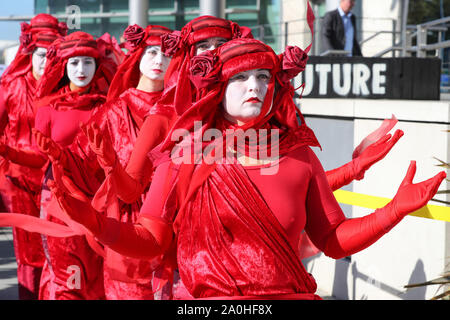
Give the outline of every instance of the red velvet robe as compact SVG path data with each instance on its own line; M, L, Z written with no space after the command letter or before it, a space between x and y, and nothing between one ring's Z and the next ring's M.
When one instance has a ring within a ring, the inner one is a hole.
M130 158L138 134L144 120L150 109L160 97L162 92L149 93L134 88L130 88L120 95L118 99L108 102L98 110L91 121L95 121L100 127L108 129L120 164L125 168ZM104 272L106 298L114 300L130 300L153 299L153 290L151 285L152 273L153 268L150 261L130 258L118 254L106 247L105 251L107 260ZM119 201L120 213L113 210L111 211L120 214L113 217L121 222L135 223L145 195L145 191L137 202L129 204ZM104 189L110 187L107 182L100 187Z
M73 300L83 299L81 300L105 299L103 281L103 257L93 250L85 236L76 236L64 238L57 238L49 236L43 236L46 259L42 276L39 299L62 300L68 299ZM104 102L104 96L90 93L81 96L73 95L66 95L54 101L48 106L43 106L37 111L35 128L50 137L62 147L67 147L72 144L76 136L80 131L79 126L80 122L87 122L91 117L94 110ZM79 152L69 159L70 171L78 185L86 189L98 187L100 183L98 179L83 174L83 169L78 162L71 160L76 159L89 164L89 160L84 153ZM51 200L51 194L45 184L48 179L52 178L52 172L50 167L47 172L42 193L42 207L41 218L64 224L60 220L52 216L52 212L47 210ZM63 87L57 94L69 93L68 87Z
M143 217L162 220L168 224L172 223L176 237L175 244L176 250L168 253L166 262L176 263L181 280L173 292L174 298L229 299L317 299L315 279L303 268L298 250L299 235L304 230L317 248L328 256L337 259L356 253L371 245L401 220L388 208L381 208L369 215L359 218L347 219L333 195L320 162L309 147L303 146L289 152L280 158L278 171L271 175L260 174L261 166L244 167L239 164L219 164L212 166L200 185L187 193L184 210L177 197L180 191L174 185L185 178L185 165L176 166L169 159L156 169L150 189L141 211ZM197 174L202 166L197 166L190 176L190 181L202 181ZM172 279L171 273L160 276ZM169 256L176 252L176 259Z
M31 130L33 128L36 111L32 103L35 95L36 81L31 71L23 75L19 76L9 83L0 86L0 118L2 139L8 146L25 149L30 149L32 145ZM8 212L27 214L39 218L41 184L44 174L43 169L31 168L15 164L1 157L0 162L0 193L5 206ZM37 299L41 272L45 259L40 235L36 233L31 233L19 228L13 228L13 241L18 267L19 299Z

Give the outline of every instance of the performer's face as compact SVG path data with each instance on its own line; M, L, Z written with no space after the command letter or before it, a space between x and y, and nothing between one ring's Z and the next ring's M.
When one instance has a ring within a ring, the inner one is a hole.
M67 74L70 81L75 85L80 88L85 87L90 84L95 74L96 68L96 63L94 57L84 56L75 56L77 57L72 57L68 59L67 66Z
M228 41L227 39L219 37L212 37L195 43L196 52L196 56L203 52L210 50L214 50Z
M32 66L34 74L40 77L43 75L45 67L47 49L43 47L36 47L32 55Z
M266 95L271 75L269 70L265 69L255 69L238 73L231 77L226 88L223 102L225 118L234 123L241 124L245 123L259 116L261 112L262 105Z
M142 56L139 67L141 73L148 78L152 80L164 80L164 76L171 60L171 58L164 55L161 51L161 46L148 46L145 50Z

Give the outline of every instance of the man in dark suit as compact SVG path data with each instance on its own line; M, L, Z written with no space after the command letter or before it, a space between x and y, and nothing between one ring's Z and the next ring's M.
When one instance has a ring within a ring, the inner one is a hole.
M357 33L356 26L356 20L355 16L351 11L355 3L355 0L341 0L338 9L326 13L323 19L321 31L321 52L324 52L328 50L345 50L350 52L352 56L362 56L361 50L358 42L356 38Z

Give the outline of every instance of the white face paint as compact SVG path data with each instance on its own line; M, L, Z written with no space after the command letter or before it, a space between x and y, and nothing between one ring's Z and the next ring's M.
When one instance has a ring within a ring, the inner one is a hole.
M33 72L40 77L41 76L43 75L45 67L47 49L43 47L36 47L32 55L32 64Z
M261 112L261 110L271 76L270 71L266 69L254 69L238 73L230 78L225 91L223 102L225 118L234 123L245 123L259 116Z
M196 56L203 52L210 50L213 50L217 48L227 42L227 39L219 37L212 37L195 43L196 52Z
M75 56L77 57L72 57L68 59L67 66L67 74L69 79L72 83L78 87L84 87L90 84L95 74L96 70L96 63L94 57L84 56Z
M171 58L162 54L160 46L148 46L145 50L142 56L139 67L141 73L148 78L152 80L164 80L164 76L171 60Z

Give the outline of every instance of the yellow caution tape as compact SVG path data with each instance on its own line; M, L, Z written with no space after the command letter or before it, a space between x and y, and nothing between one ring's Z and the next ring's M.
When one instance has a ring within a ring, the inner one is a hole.
M393 199L387 198L367 195L343 190L336 190L334 193L335 197L339 203L373 209L384 207L384 206ZM426 205L426 206L409 214L413 216L432 219L436 220L440 220L450 222L450 207L445 206L433 205Z

